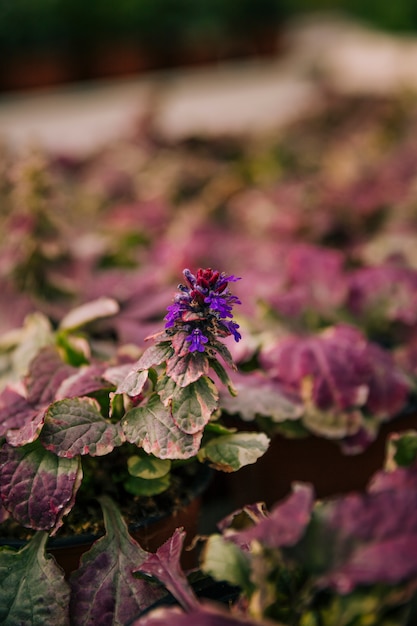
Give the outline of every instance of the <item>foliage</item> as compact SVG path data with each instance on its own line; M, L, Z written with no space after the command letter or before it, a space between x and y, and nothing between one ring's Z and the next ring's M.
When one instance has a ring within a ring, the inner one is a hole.
M193 615L199 615L200 623L214 624L221 623L237 625L241 623L275 623L295 626L340 624L344 626L352 626L363 621L374 626L411 625L415 616L416 561L407 557L415 551L417 524L416 516L417 474L415 447L416 432L393 436L397 451L413 438L414 456L405 467L393 465L376 473L365 493L354 493L322 501L315 501L311 486L301 483L294 486L293 492L269 512L259 505L251 505L237 512L219 524L220 533L211 535L207 540L202 560L202 570L218 580L225 580L241 589L241 597L228 612L203 601L197 601L184 576L169 576L178 566L167 557L171 554L167 544L158 552L158 568L153 555L141 565L140 571L157 576L177 599L183 610L166 608L146 614L135 622L135 626L159 624L162 618L168 623L182 625ZM178 536L172 536L170 546L178 542Z
M237 341L240 337L230 311L237 300L228 289L229 276L210 270L199 270L196 279L187 269L186 274L191 285L189 300L168 306L167 328L155 337L155 343L142 353L138 360L120 347L107 359L94 354L86 336L79 335L82 327L118 311L117 302L107 299L86 304L64 316L58 329L54 330L41 315L30 321L44 330L42 347L37 333L18 333L13 354L22 353L27 370L22 379L5 386L0 396L0 492L3 523L13 519L23 527L37 531L29 545L17 553L5 548L4 557L28 569L34 559L42 565L30 573L31 584L46 577L62 576L44 553L46 537L58 534L72 509L86 507L92 498L99 498L104 509L107 534L95 543L74 576L71 597L71 612L78 625L101 619L120 625L144 605L143 586L132 580L128 569L145 554L129 536L116 504L108 495L120 502L127 498L158 494L167 490L171 483L171 476L181 464L198 461L229 473L256 461L268 448L268 438L262 433L236 433L223 427L218 419L219 395L211 370L233 390L225 368L216 360L220 354L229 366L233 364L231 356L219 339L234 333ZM41 623L43 609L27 603L20 605L18 615L10 600L19 582L7 560L3 572L7 579L13 580L5 601L10 610L4 623L28 619L31 611L41 611L33 623ZM48 610L58 609L68 599L51 588ZM196 332L207 340L196 344ZM172 321L172 306L176 312Z

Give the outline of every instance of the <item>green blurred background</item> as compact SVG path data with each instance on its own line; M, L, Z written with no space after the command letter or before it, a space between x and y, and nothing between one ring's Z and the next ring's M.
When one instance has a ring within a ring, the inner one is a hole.
M413 0L116 0L0 0L0 89L4 90L136 73L140 71L219 61L224 59L271 55L279 51L279 35L288 20L302 14L323 11L337 11L359 19L371 26L393 32L412 33L417 29L417 2Z

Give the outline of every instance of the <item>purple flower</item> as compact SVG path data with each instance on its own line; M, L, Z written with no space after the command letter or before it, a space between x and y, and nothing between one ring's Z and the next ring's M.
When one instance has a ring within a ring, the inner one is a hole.
M186 338L187 341L191 342L189 349L190 352L194 352L196 351L200 352L204 352L205 349L204 344L208 343L208 338L202 334L201 329L195 328Z
M232 321L224 321L223 324L228 330L230 335L233 335L236 342L237 342L241 339L241 335L238 331L239 326L236 322Z
M241 340L241 334L236 330L240 327L236 323L231 321L233 317L232 311L235 304L241 304L240 300L229 291L228 282L237 282L239 278L210 268L204 269L200 268L195 276L188 268L182 271L187 284L180 284L173 303L167 308L168 312L165 318L165 327L171 334L179 330L185 330L189 332L187 339L190 343L189 352L199 351L204 352L205 344L215 340L217 336L223 337L233 335L236 341Z

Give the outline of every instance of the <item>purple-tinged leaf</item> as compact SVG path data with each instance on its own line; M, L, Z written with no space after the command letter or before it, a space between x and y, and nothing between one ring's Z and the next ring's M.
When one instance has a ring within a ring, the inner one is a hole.
M326 329L319 335L303 337L293 336L284 338L269 348L265 348L260 356L261 363L269 375L291 391L300 395L304 401L306 409L303 420L307 427L314 432L327 436L339 437L356 435L365 424L362 412L378 420L386 420L400 411L407 403L411 387L409 382L395 364L390 354L377 345L367 341L359 330L343 324Z
M176 599L183 608L187 610L191 610L197 607L198 603L193 591L189 584L180 564L180 559L182 552L186 532L181 528L177 528L171 538L166 541L154 554L149 554L138 569L137 572L153 577L160 581L164 586Z
M195 434L202 430L209 421L212 414L218 407L218 393L216 387L209 377L203 376L193 383L183 388L178 386L176 393L173 395L171 403L171 411L174 422L183 432L190 434Z
M356 587L360 585L381 584L394 585L416 576L417 570L416 560L417 554L417 534L408 535L404 533L401 535L365 545L354 551L345 563L335 568L326 576L321 579L320 584L332 587L341 594L349 593Z
M110 453L116 447L120 446L124 440L123 432L119 423L114 424L101 415L98 404L94 399L85 397L60 400L50 405L45 417L45 422L40 437L43 446L48 450L61 457L72 458L78 455L102 456Z
M267 622L257 620L253 620L238 613L230 613L217 606L204 603L192 610L185 612L177 607L162 608L148 613L134 621L131 626L234 626L267 626ZM279 626L278 621L275 625Z
M258 416L267 416L274 422L280 422L288 420L297 420L303 415L304 408L300 398L283 387L278 381L267 377L258 372L248 374L237 374L232 378L236 392L236 398L224 393L219 394L221 407L231 414L238 414L245 421L253 421Z
M16 449L5 443L0 450L0 497L6 509L10 512L14 519L24 526L40 530L57 529L62 523L62 519L71 509L74 503L76 493L81 482L82 472L79 458L69 459L60 458L42 447L39 443L35 443Z
M411 389L411 383L401 370L397 367L391 354L376 344L368 344L368 357L372 363L372 374L368 384L369 388L369 392L366 404L367 411L381 420L386 420L400 412L407 404Z
M5 437L10 429L16 430L20 429L36 417L38 411L35 407L28 403L27 399L10 387L6 387L0 394L0 437Z
M76 369L63 362L57 350L52 347L44 347L31 362L26 380L28 399L32 404L49 404L55 399L55 395L62 382L67 378L76 372Z
M323 410L331 408L342 409L364 405L367 399L368 391L367 384L371 374L371 366L366 351L367 343L365 338L358 329L344 325L327 328L322 334L304 337L300 336L285 337L269 348L265 348L260 357L263 366L269 374L296 392L301 393L306 381L311 381L309 396L316 406Z
M31 415L30 408L28 412L28 420L23 424L21 428L16 429L12 428L7 431L6 440L10 445L18 447L31 443L37 439L42 429L44 422L44 416L47 406L44 407L40 407L36 413L32 417Z
M171 357L173 353L173 349L170 341L161 341L156 344L149 347L146 350L135 365L136 370L148 369L151 367L159 365L164 362Z
M112 389L112 385L104 379L105 365L92 365L82 367L77 371L62 382L56 393L55 399L58 400L66 398L73 398L79 396L85 396L89 394L103 390L107 390L108 391Z
M106 534L94 543L90 550L82 556L80 567L70 576L71 594L70 611L71 623L83 626L98 624L102 626L124 625L131 621L136 615L160 598L164 592L146 581L135 578L132 572L139 567L148 555L128 533L127 526L114 502L107 497L101 497L100 502L103 510Z
M349 288L348 305L352 313L359 318L363 318L369 323L389 321L399 321L407 325L415 325L417 321L417 272L414 268L387 263L377 266L361 268L352 273L349 279Z
M192 353L188 352L185 356L182 357L175 354L167 360L167 367L166 372L175 382L175 383L181 387L185 387L199 379L202 376L207 376L209 372L209 362L206 354L201 352L196 351Z
M397 467L393 472L393 468L380 470L374 474L368 486L368 491L371 493L389 490L394 490L396 491L409 489L413 490L417 490L417 465L414 463L407 467ZM388 458L387 462L390 462L389 456Z
M122 424L127 441L143 448L148 453L162 459L185 459L195 456L199 449L202 436L202 432L191 435L180 430L173 420L170 411L162 403L158 395L154 394L146 404L132 409L125 415Z
M174 350L175 354L178 358L183 358L189 353L190 343L187 339L189 333L182 331L178 331L172 336L171 343Z
M345 301L347 292L347 282L343 267L344 263L344 255L339 251L303 243L297 243L289 248L283 258L283 266L281 270L283 276L281 288L276 293L271 295L270 302L277 311L288 318L295 318L314 310L325 318L331 317Z
M136 369L132 370L131 367L129 372L126 376L119 384L115 392L119 394L125 393L132 397L138 396L142 391L148 379L148 370L138 370Z
M128 362L117 365L106 367L103 373L103 378L114 386L116 387L121 384L128 375L134 370L134 362Z
M291 494L282 501L275 505L270 514L264 517L260 516L258 522L249 529L227 535L233 542L243 546L249 546L254 539L269 548L281 548L295 545L303 535L311 519L314 503L314 493L311 486L302 484L296 484Z
M69 618L68 609L70 594L70 588L64 577L64 573L52 557L45 554L45 545L48 537L47 533L38 532L26 546L18 551L7 548L0 548L0 622L3 626L30 625L58 624L62 626L69 626Z
M316 526L322 528L322 542L327 542L327 551L331 556L326 570L320 578L319 585L332 587L341 593L350 593L357 585L383 583L388 584L399 583L417 575L417 490L401 487L402 479L408 475L402 471L397 470L391 474L400 473L396 477L397 489L392 488L380 484L381 491L375 490L375 484L372 492L361 494L352 494L336 500L323 503L316 511Z

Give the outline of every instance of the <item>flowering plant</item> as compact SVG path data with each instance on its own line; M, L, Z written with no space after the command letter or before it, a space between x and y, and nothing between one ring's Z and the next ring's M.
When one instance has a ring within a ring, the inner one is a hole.
M232 306L239 302L227 286L237 278L208 269L198 271L196 276L185 270L188 286L182 286L166 316L166 328L154 338L155 342L136 360L130 351L121 347L110 357L100 359L78 331L101 316L115 314L118 304L110 300L92 303L69 313L54 332L43 316L32 320L38 331L32 333L42 345L36 349L26 343L27 335L23 332L22 343L14 345L14 356L31 348L34 355L23 378L5 387L0 396L0 484L2 535L16 522L35 533L29 551L44 564L45 537L62 534L77 511L91 508L93 499L99 498L105 512L107 537L120 531L119 513L114 501L121 507L127 498L139 504L142 497L164 493L171 487L174 477L178 481L194 459L228 473L256 460L268 448L268 438L263 434L234 432L221 424L219 417L219 394L214 376L234 390L226 371L218 359L219 355L233 368L233 362L228 350L220 340L230 335L239 340L238 326L232 319ZM94 586L81 584L83 596L93 603L111 602L116 613L118 600L108 588L103 574L103 582L93 575ZM105 541L92 548L95 556L109 550L108 560L116 569L115 586L127 572L118 570L117 542ZM23 573L34 587L39 572L32 572ZM84 623L76 606L74 623ZM86 566L94 571L95 560L91 557ZM123 530L126 546L132 542ZM97 585L103 596L97 597Z

